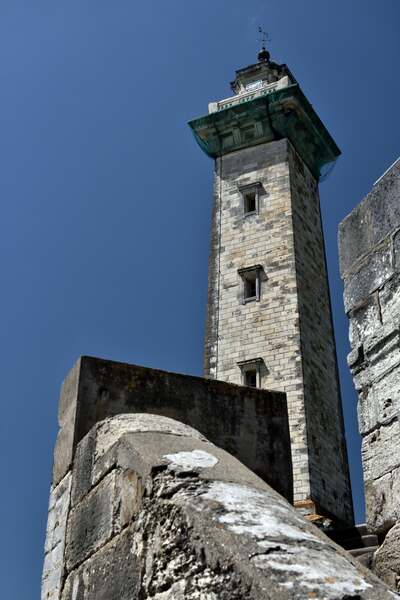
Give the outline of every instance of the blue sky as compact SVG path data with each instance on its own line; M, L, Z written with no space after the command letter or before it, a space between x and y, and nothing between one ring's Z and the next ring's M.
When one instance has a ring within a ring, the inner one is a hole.
M209 101L227 97L235 69L254 62L258 48L257 29L259 23L270 32L272 59L287 63L344 154L329 177L320 187L357 520L362 519L362 493L355 397L345 359L348 349L346 318L343 311L336 242L338 223L369 190L373 183L400 153L398 107L400 88L398 73L400 5L397 0L370 1L272 0L135 1L83 0L0 0L0 191L3 212L0 221L2 378L2 415L0 430L3 483L0 506L3 517L0 553L2 597L12 600L38 599L53 445L57 428L57 407L60 382L79 355L88 354L191 374L201 374L213 164L197 147L186 124L189 119L205 113Z

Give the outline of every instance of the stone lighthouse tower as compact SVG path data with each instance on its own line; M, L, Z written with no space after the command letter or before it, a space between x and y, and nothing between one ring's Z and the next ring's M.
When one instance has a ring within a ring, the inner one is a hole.
M231 86L235 95L221 101L210 103L208 115L191 121L190 125L200 146L214 161L214 194L205 349L205 376L229 382L287 392L292 448L295 504L309 511L331 516L348 525L354 521L343 421L319 201L318 184L323 169L337 158L341 152L308 101L288 67L271 61L268 51L262 48L257 63L237 71Z

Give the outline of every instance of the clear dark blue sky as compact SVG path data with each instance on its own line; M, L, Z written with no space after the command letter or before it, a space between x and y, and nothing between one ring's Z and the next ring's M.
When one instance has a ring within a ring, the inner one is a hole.
M358 436L356 432L356 401L345 360L348 349L346 320L342 306L342 288L338 273L336 241L338 223L369 190L375 180L400 153L399 99L400 87L398 72L400 8L399 0L337 0L333 2L286 0L154 1L110 0L2 0L0 7L0 189L2 211L0 240L1 274L2 405L1 436L2 490L0 501L2 520L1 550L2 598L13 600L38 599L53 444L57 428L57 407L60 382L79 355L88 354L193 374L201 374L213 164L194 143L186 122L206 112L208 101L227 97L234 70L255 61L258 24L270 31L272 58L287 63L344 153L333 172L321 186L321 194L355 503L358 521L363 515Z

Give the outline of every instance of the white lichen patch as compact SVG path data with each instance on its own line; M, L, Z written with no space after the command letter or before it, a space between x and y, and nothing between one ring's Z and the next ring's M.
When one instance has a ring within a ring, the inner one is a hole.
M351 563L338 553L335 553L327 544L326 548L316 550L312 548L282 548L276 552L254 557L254 564L261 569L271 569L279 573L283 573L290 578L290 587L301 587L315 592L326 600L332 600L345 595L356 595L371 587ZM283 582L283 586L287 587L287 582Z
M218 515L219 522L225 524L233 533L241 535L247 535L258 540L272 541L289 539L301 541L308 540L321 544L321 539L306 530L306 525L303 519L295 513L285 501L278 501L275 495L270 497L268 493L260 491L241 485L219 482L212 482L202 497L209 500L218 501L225 509L223 513Z
M187 470L196 470L214 467L218 463L218 459L208 452L197 449L192 451L184 451L173 454L164 455L163 458L167 459L170 463L169 468L175 469L176 468Z
M200 511L204 510L201 500L210 500L219 504L220 508L215 509L215 520L237 535L245 542L243 536L248 536L250 544L258 546L258 552L249 554L249 559L256 568L273 575L274 585L293 590L307 597L311 592L316 597L331 600L347 595L357 595L372 587L354 565L335 549L329 540L313 533L312 528L289 504L274 494L253 489L243 485L221 482L211 482L200 496L195 508Z

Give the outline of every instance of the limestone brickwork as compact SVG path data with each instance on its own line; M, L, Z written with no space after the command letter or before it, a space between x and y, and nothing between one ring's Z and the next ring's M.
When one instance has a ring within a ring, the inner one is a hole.
M376 555L376 568L391 584L400 589L399 529L400 513L400 290L400 159L378 181L367 196L346 218L340 225L339 240L341 273L344 281L344 298L345 308L350 321L350 341L352 350L347 359L358 395L358 412L359 428L362 438L362 457L364 473L367 519L370 530L379 535L381 540L386 536L385 542Z
M291 436L295 501L310 499L323 511L347 523L352 523L352 504L343 423L324 249L317 181L288 140L284 139L246 148L223 155L215 160L214 201L209 276L209 290L205 345L205 372L207 376L234 383L242 383L240 362L261 357L261 386L287 392ZM239 270L252 265L260 265L262 269L259 301L243 303L243 284ZM257 214L244 216L242 187L259 183Z
M400 597L311 524L302 518L287 501L242 464L191 427L169 418L148 414L116 415L94 425L78 444L64 490L56 494L61 503L61 525L57 534L60 557L53 569L56 585L52 588L48 583L53 574L50 565L42 590L42 600L244 600L307 600L312 597L327 600L354 598L361 600L388 600ZM54 504L52 499L49 513L48 548L54 544Z

